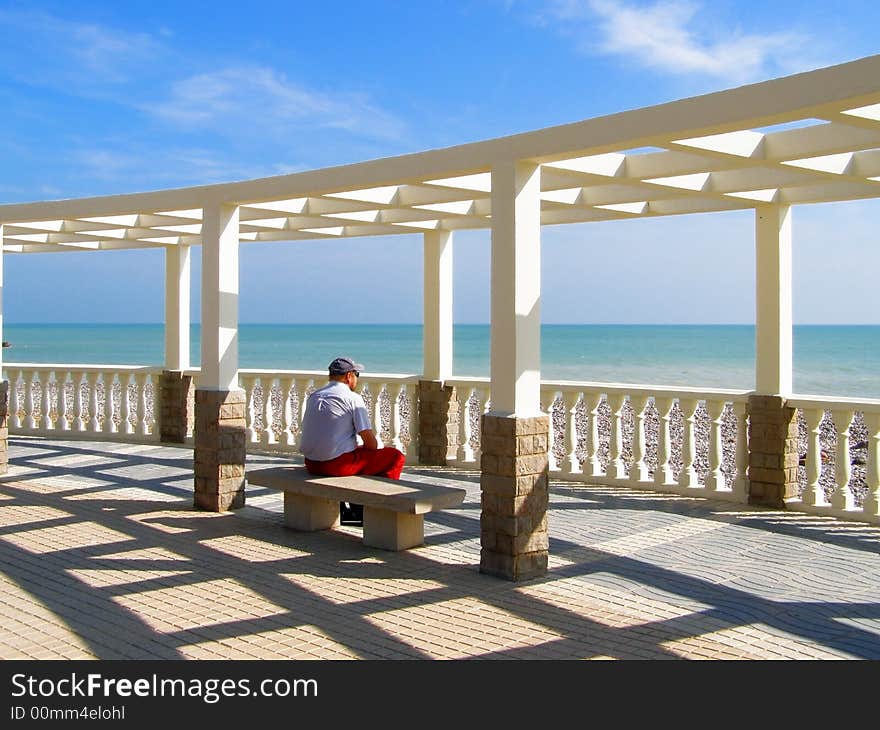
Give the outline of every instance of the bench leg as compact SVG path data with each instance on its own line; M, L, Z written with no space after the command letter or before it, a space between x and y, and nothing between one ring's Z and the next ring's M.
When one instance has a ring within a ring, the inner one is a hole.
M314 531L332 528L339 524L340 514L339 501L311 497L285 492L284 497L284 516L286 526L299 531Z
M364 516L363 543L367 546L396 551L403 550L424 544L424 518L421 514L415 515L374 508L364 505Z

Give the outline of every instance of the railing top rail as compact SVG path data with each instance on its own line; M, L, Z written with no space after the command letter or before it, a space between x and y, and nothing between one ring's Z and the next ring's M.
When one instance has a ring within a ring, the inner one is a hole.
M327 380L328 374L326 370L287 370L265 369L239 369L239 374L252 377L266 376L279 377L306 377L318 380ZM406 382L416 383L423 377L413 374L403 374L362 372L359 378L360 382Z
M103 372L124 372L157 374L162 372L163 368L155 366L128 365L94 364L30 363L3 362L3 369L51 371Z
M880 413L880 399L866 399L796 394L787 399L787 405L797 408L850 409L873 413Z
M716 399L720 397L735 402L745 401L753 394L753 390L692 388L688 387L641 384L616 383L583 381L549 381L541 381L541 387L545 390L554 389L564 392L569 391L585 391L607 393L652 396L659 396L675 397L684 396L700 399Z
M455 377L447 378L444 382L453 385L479 385L490 384L491 381L489 377L473 377L457 376Z

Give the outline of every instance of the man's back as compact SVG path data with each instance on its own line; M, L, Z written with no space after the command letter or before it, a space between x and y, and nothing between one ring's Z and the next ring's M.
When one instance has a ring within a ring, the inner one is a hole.
M308 398L302 424L300 450L305 458L315 461L328 461L357 448L357 434L370 428L370 419L362 396L351 390L346 384L336 381L331 381L326 385L313 392Z

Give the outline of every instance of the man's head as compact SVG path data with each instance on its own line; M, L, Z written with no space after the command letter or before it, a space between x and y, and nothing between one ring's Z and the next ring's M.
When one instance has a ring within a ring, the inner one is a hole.
M362 364L358 363L347 357L340 357L333 360L328 367L330 380L332 380L346 383L351 390L355 389L360 372L363 368Z

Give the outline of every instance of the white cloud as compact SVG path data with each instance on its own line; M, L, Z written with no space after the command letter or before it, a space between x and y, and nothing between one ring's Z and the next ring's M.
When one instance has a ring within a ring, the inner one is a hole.
M651 3L622 3L617 0L551 0L545 6L542 21L563 25L568 33L574 33L583 39L579 46L587 52L622 56L633 60L643 66L677 74L701 74L729 81L742 82L764 78L779 71L790 72L803 69L805 62L798 57L806 49L808 39L802 34L791 32L749 33L722 25L721 21L712 24L700 4L683 0L661 0Z
M214 72L195 75L172 84L168 98L157 103L142 105L142 109L169 123L189 129L206 129L223 133L256 132L283 135L300 128L325 128L341 130L359 135L384 139L397 139L404 133L404 126L400 120L378 108L363 94L340 92L319 92L300 85L274 69L254 65L227 68Z
M125 192L138 192L159 187L198 184L207 184L264 177L301 171L303 167L282 163L274 163L267 165L237 162L229 159L220 151L201 148L123 149L105 148L80 148L68 155L68 161L82 179L96 180L113 183L137 181L137 189L131 188Z
M4 31L4 40L0 47L0 65L7 74L22 81L74 92L109 84L114 85L124 83L154 64L164 49L150 34L141 32L133 33L105 27L92 23L65 20L41 11L20 11L0 10L0 26Z

